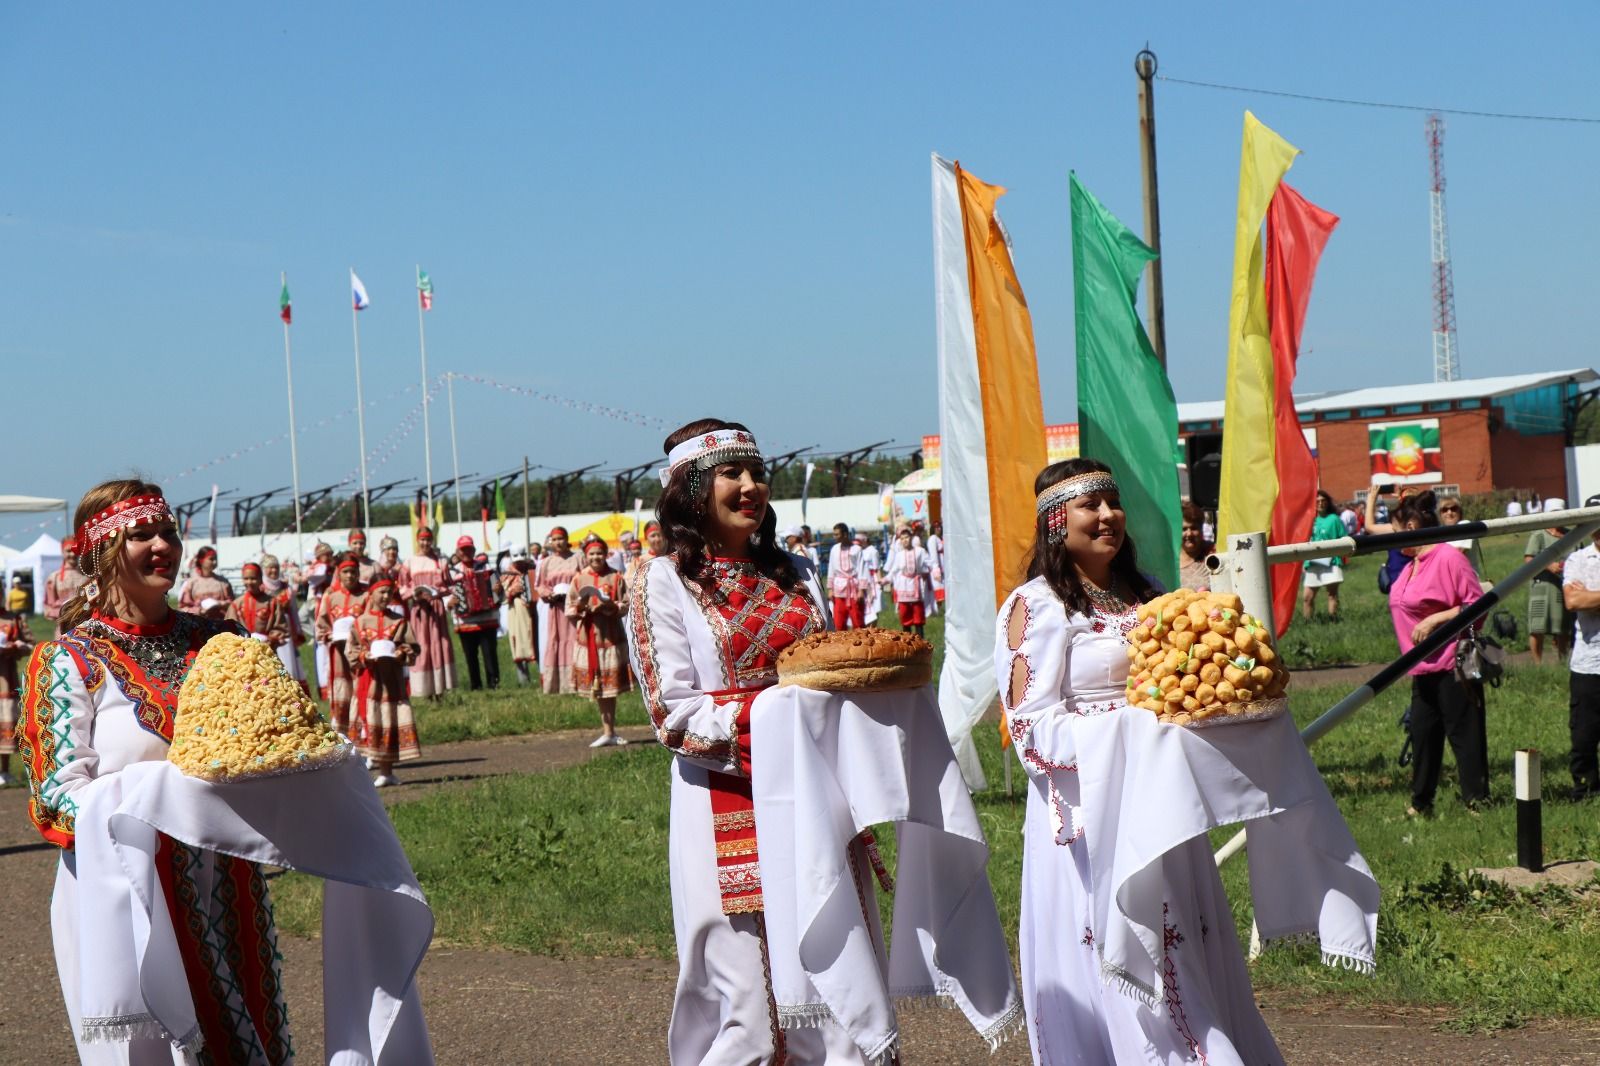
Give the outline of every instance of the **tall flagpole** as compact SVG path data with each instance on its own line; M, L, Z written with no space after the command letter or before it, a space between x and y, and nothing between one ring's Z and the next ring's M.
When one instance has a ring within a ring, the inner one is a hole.
M427 366L424 318L424 309L421 290L421 273L419 264L417 265L418 287L419 343L421 354L425 458L425 474L427 485L427 513L431 520L433 513L431 454L431 437L429 426L430 387Z
M283 321L290 434L292 473L297 551L295 563L297 567L303 566L305 562L303 546L303 521L300 488L298 473L297 436L292 378L292 364L290 342L290 324L286 316ZM283 291L287 294L286 273L281 271L280 278Z
M454 491L456 507L456 519L458 527L463 523L458 451L457 444L455 410L453 396L453 372L446 373L449 408L454 484Z
M363 528L370 527L370 501L364 431L364 408L359 341L359 309L352 284L351 292L357 398L358 430L358 440L360 452L360 470L362 486L363 508ZM355 276L352 267L350 272L353 283Z

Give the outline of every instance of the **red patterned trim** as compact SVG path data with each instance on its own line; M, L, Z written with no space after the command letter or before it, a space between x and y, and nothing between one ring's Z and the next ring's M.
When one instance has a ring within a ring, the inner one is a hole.
M1183 1007L1176 966L1172 956L1172 950L1183 943L1184 937L1176 926L1168 922L1169 904L1163 903L1163 958L1161 970L1163 980L1164 1004L1179 1034L1185 1041L1192 1055L1197 1055L1202 1066L1208 1062L1206 1054L1194 1034Z

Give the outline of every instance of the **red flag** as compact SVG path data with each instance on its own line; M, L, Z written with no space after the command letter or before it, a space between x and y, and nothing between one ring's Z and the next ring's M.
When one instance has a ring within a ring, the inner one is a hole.
M1308 540L1316 513L1317 467L1298 421L1292 393L1301 334L1317 264L1339 217L1309 202L1285 182L1280 182L1268 209L1265 287L1274 369L1275 462L1279 491L1272 515L1269 544L1299 543ZM1300 563L1274 565L1272 577L1274 619L1278 637L1283 635L1293 618L1303 568Z

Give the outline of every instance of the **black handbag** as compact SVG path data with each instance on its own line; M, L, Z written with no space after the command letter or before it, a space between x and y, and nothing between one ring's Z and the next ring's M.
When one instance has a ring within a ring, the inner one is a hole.
M1500 644L1486 633L1476 632L1469 628L1459 639L1456 646L1455 677L1462 682L1479 682L1498 688L1503 680L1506 653Z

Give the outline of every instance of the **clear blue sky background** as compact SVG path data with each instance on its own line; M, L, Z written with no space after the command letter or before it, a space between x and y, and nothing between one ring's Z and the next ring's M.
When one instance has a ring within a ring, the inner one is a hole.
M430 364L642 412L671 424L709 413L747 419L768 445L850 447L889 437L908 445L937 428L928 154L935 149L1010 190L1001 205L1034 315L1047 419L1075 419L1067 173L1070 168L1135 230L1142 228L1133 54L1148 41L1170 76L1456 108L1600 115L1591 69L1570 48L1600 38L1594 4L1072 5L997 7L926 3L763 5L346 5L294 2L271 5L35 5L12 8L0 46L0 85L10 106L0 132L0 359L6 370L4 491L73 497L97 479L135 467L167 481L173 499L288 483L288 448L281 443L184 479L171 474L283 432L286 422L277 274L287 270L293 295L297 412L307 426L354 403L347 268L354 265L373 295L360 323L368 400L388 397L419 378L413 264L432 273L438 306L428 319ZM1306 391L1431 377L1427 161L1422 116L1157 84L1169 350L1179 400L1220 398L1241 116L1246 106L1304 151L1288 180L1344 220L1326 252L1308 320L1299 382ZM1454 118L1445 141L1462 367L1466 376L1592 365L1600 127ZM463 469L488 473L529 457L553 468L656 458L662 432L461 383L456 387ZM343 478L356 464L355 425L348 419L302 435L302 482L308 487ZM369 414L369 447L389 433L417 400L414 391ZM421 476L419 432L373 478ZM435 417L435 477L449 469L448 428ZM1 527L14 545L31 537L15 519Z

